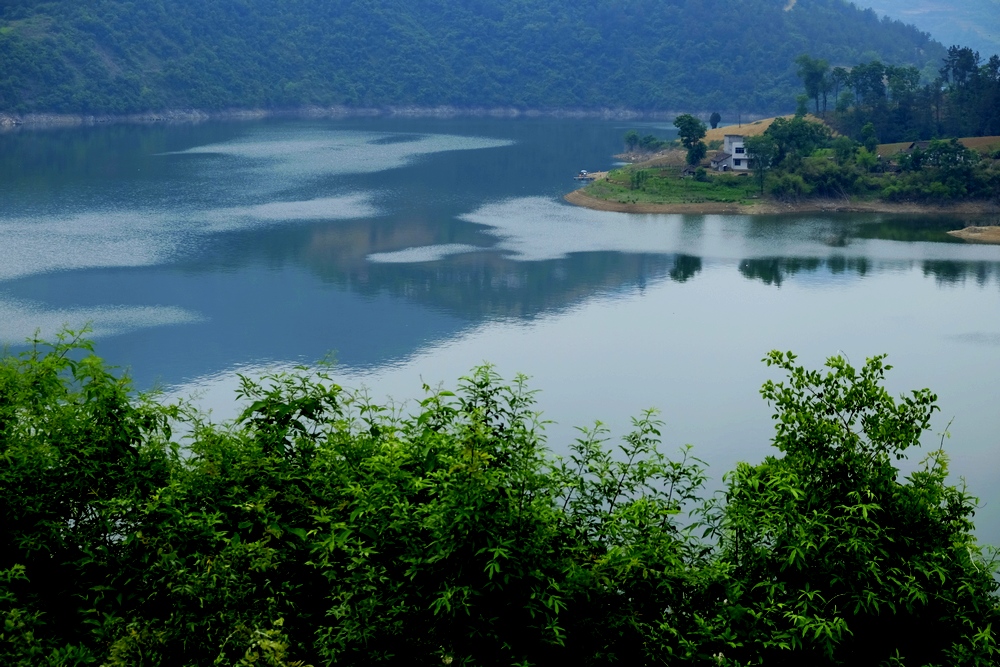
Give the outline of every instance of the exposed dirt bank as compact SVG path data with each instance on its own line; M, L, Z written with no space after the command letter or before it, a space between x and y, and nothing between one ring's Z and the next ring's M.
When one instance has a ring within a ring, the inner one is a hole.
M967 202L945 205L932 205L904 202L857 202L834 199L809 199L796 202L781 202L769 200L745 204L718 202L684 203L623 203L596 198L587 194L581 189L568 194L563 198L571 204L596 210L648 214L733 214L754 215L767 214L837 212L872 212L910 214L963 215L1000 215L1000 207L994 202Z
M271 109L238 109L218 111L188 110L174 110L123 115L34 113L22 115L0 112L0 129L86 126L113 123L136 124L180 122L186 123L210 120L250 120L271 117L314 118L367 117L417 117L440 118L468 117L531 118L537 117L618 120L673 119L677 112L649 112L630 109L561 109L527 110L510 107L400 107L361 108L335 106L331 107L315 107L279 110Z
M991 244L1000 244L1000 226L971 226L960 230L946 232L948 233L969 242Z

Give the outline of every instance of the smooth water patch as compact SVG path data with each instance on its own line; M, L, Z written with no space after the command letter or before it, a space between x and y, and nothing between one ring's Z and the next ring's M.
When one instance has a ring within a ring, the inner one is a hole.
M603 252L682 254L706 258L736 260L769 258L865 258L872 265L880 260L886 268L909 268L920 261L1000 262L1000 246L914 242L906 243L861 237L856 233L870 224L880 224L887 216L872 215L861 222L849 216L771 216L632 214L597 211L567 205L548 198L528 197L489 203L460 217L465 221L486 226L486 232L499 240L495 248L507 252L509 260L536 261L563 258L572 253Z

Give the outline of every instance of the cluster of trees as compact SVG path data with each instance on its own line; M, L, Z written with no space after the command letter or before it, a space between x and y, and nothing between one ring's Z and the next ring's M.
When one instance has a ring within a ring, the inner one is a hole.
M1000 15L994 0L968 0L959 4L940 4L922 1L915 4L912 0L879 0L877 7L880 12L896 17L904 18L919 29L934 35L937 40L945 44L962 44L980 52L986 58L993 54L1000 54Z
M1000 198L1000 154L997 150L981 152L966 147L957 140L933 140L925 147L901 153L889 160L877 154L879 139L871 122L861 128L862 143L845 136L833 137L828 125L797 116L791 119L777 118L763 135L747 138L744 143L760 190L781 198L795 198L807 195L846 197L854 195L872 196L892 200L943 200Z
M312 105L383 106L507 106L527 108L741 109L761 111L784 108L797 87L792 59L807 49L834 62L854 62L867 57L921 68L943 55L943 47L912 27L861 10L843 0L800 0L787 12L785 0L654 0L579 2L504 0L413 0L403 3L380 0L333 0L319 4L290 0L207 0L199 2L104 0L10 0L0 3L0 112L50 112L121 113L191 107L210 110L244 107L288 108ZM736 34L768 34L768 40L735 40Z
M626 151L631 152L638 150L645 152L653 152L673 147L683 147L687 150L686 158L688 164L694 165L699 163L706 156L708 148L703 141L708 129L702 121L690 114L683 114L676 117L673 124L677 128L678 140L662 140L651 134L640 136L636 130L629 130L624 137ZM714 128L721 119L718 113L713 113L712 118Z
M830 67L826 60L803 55L796 59L799 75L803 82L806 96L812 100L817 114L822 115L840 132L858 138L863 127L870 123L883 142L926 140L933 138L1000 135L1000 56L994 55L984 62L978 53L967 47L951 46L943 58L941 66L925 84L920 70L912 66L892 66L875 59L850 68Z
M936 409L934 394L924 389L894 400L881 385L888 367L880 356L857 369L834 357L823 371L807 370L790 354L770 353L765 361L787 377L765 383L761 394L775 409L775 455L729 473L723 494L705 500L703 466L685 450L674 460L660 452L660 423L647 412L613 453L603 429L584 430L566 459L549 455L531 393L521 378L507 386L488 368L476 369L454 392L429 392L411 417L306 372L242 381L243 414L231 425L214 425L187 406L165 406L137 396L74 336L0 360L0 654L5 665L367 665L656 664L723 665L996 665L999 616L994 564L972 537L975 499L947 483L947 456L935 450L906 478L895 465L919 441Z
M624 137L625 148L627 152L641 151L650 153L659 151L675 145L675 141L669 140L661 139L652 134L641 135L635 130L629 130Z

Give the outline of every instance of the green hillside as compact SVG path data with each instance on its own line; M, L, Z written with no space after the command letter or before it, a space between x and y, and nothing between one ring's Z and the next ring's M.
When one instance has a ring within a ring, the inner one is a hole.
M910 23L929 33L936 39L948 45L960 44L978 51L985 61L993 54L1000 54L1000 0L967 0L947 2L940 0L866 0L857 4L869 5L881 14Z
M214 110L237 107L293 108L307 105L574 108L626 107L643 110L702 110L759 111L787 109L799 89L793 59L804 51L835 64L878 58L890 64L935 65L943 54L943 47L915 29L838 0L584 0L575 3L553 0L217 0L53 0L49 2L6 0L0 7L0 112L21 113L37 111L122 113L177 108Z

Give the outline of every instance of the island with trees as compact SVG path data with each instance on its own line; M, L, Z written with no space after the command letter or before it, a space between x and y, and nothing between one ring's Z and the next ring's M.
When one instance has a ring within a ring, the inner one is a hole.
M649 153L649 158L610 172L606 178L566 197L573 203L600 209L633 212L767 212L821 210L921 211L944 206L957 212L1000 212L1000 57L994 56L986 62L968 48L951 47L935 80L920 86L920 73L911 67L893 67L874 60L851 68L830 68L825 61L802 55L795 61L806 92L799 96L796 114L736 126L709 129L690 113L676 117L678 139L669 142L631 132L625 136L626 149ZM736 168L721 158L725 135L739 142Z

